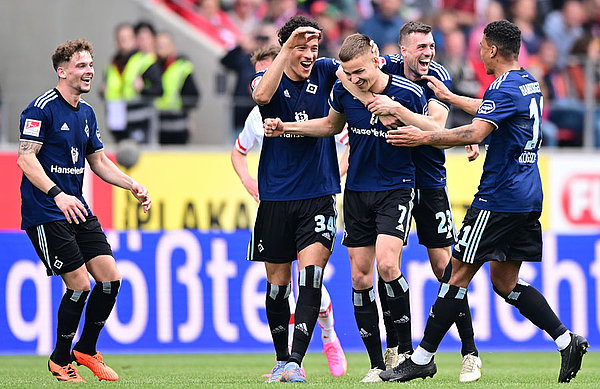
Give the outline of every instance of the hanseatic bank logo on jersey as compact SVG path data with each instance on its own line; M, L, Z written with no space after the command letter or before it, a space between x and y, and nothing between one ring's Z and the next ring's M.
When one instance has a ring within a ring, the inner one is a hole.
M488 114L494 111L495 109L495 102L491 100L484 100L480 106L479 107L477 113L480 114Z
M76 164L78 160L79 156L79 152L77 148L75 147L71 147L71 153L73 164Z

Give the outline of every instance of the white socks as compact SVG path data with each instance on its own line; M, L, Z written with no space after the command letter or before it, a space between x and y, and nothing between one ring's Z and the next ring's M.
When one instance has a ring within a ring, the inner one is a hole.
M434 355L434 353L429 352L424 349L420 346L418 346L413 353L410 358L415 364L420 365L425 365L429 363Z
M560 351L564 350L567 346L568 347L571 341L571 336L569 331L567 329L567 331L558 337L555 341L556 344L559 350Z

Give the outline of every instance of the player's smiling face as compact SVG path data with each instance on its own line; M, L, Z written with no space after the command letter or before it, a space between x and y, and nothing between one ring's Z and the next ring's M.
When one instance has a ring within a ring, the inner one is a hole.
M371 52L369 52L362 55L357 56L350 60L341 63L344 73L349 81L356 85L360 90L365 91L369 90L374 85L377 80L377 75L378 65Z
M291 74L287 74L292 80L297 81L305 80L309 78L312 69L318 55L318 43L316 40L304 45L295 46L291 54L289 70Z
M60 78L63 79L67 86L78 94L90 92L91 84L94 74L93 59L90 53L86 51L82 51L74 54L69 62L58 68L58 73Z
M401 46L401 53L404 59L404 71L406 77L414 81L420 79L421 75L428 75L430 65L435 55L435 42L431 33L422 33L416 32L408 35Z

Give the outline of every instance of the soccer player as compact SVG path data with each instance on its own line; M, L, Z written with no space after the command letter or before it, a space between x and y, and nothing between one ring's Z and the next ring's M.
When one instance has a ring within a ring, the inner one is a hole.
M254 106L246 121L243 130L239 135L232 150L231 155L232 164L242 183L250 195L258 202L259 198L257 181L249 173L246 154L258 145L262 145L264 132L262 120L258 106ZM334 376L343 376L347 368L347 361L334 327L334 320L330 296L324 284L322 289L318 323L322 331L322 338L330 372ZM251 55L251 60L257 72L263 71L269 66L280 51L279 47L273 45L258 49ZM336 144L347 142L347 132L336 136ZM292 342L291 336L293 333L294 319L291 315L289 325L292 330L288 334L289 346ZM292 293L289 295L290 304L295 304ZM345 171L340 173L342 177Z
M343 244L347 246L351 264L354 310L358 328L370 358L371 368L361 382L381 382L379 375L385 368L378 325L378 315L373 288L373 265L376 257L378 271L385 283L385 294L392 318L401 343L407 345L412 352L408 290L408 283L400 271L400 259L403 243L407 236L413 203L415 172L410 149L392 147L385 142L386 127L338 82L334 87L329 102L331 107L327 117L304 122L284 123L279 119L265 119L265 136L285 135L328 136L340 132L347 121L349 135L350 149L348 173L344 195L344 214L345 228ZM362 34L352 34L344 40L339 55L345 77L361 90L385 94L417 112L426 113L426 100L422 89L405 78L384 73L378 68L379 58L373 53L370 38Z
M89 92L94 74L92 44L82 39L65 42L58 46L52 56L52 62L58 77L58 85L37 98L22 112L20 123L20 141L17 164L24 172L21 185L22 209L22 226L32 242L49 275L61 275L66 291L59 306L56 344L48 362L48 369L58 381L84 382L71 361L90 368L99 380L117 381L118 374L103 362L102 355L95 350L98 336L113 308L121 280L110 246L98 220L92 213L82 195L83 178L86 159L92 171L108 183L129 190L142 205L145 213L150 207L151 201L146 188L118 169L105 154L94 111L91 106L81 98L81 94ZM80 338L71 352L71 346L87 299L88 300L83 330ZM90 293L89 274L94 278L96 285Z
M426 326L423 339L411 357L393 369L380 374L383 380L390 381L404 381L432 376L438 371L434 361L434 355L444 335L461 314L469 310L466 298L468 284L483 263L490 261L490 273L494 291L519 310L521 314L553 338L561 354L561 366L558 382L569 382L581 367L582 358L589 344L582 336L569 332L553 311L542 294L518 277L522 261L542 261L542 234L539 219L542 208L542 187L537 161L541 138L540 122L543 100L539 84L519 63L518 56L521 39L520 29L506 20L489 23L484 30L479 50L487 73L497 77L484 94L483 101L455 95L450 102L475 116L472 124L443 131L423 131L412 126L388 132L388 142L400 146L436 145L451 146L478 143L485 139L488 147L479 189L459 231L459 240L452 253L452 269L449 281L442 282ZM426 76L433 90L444 88L438 80Z
M383 72L402 75L423 88L428 102L428 117L412 111L385 95L361 94L348 86L350 91L355 93L367 106L369 110L392 128L405 125L414 125L425 130L437 130L445 127L449 111L448 105L436 97L434 93L427 85L428 80L420 77L425 76L434 77L449 88L452 82L450 75L444 67L434 61L435 47L431 26L417 21L410 21L403 25L399 34L399 43L402 56L394 55L384 55L380 59ZM444 271L450 262L451 246L456 243L456 232L446 185L445 155L443 149L425 145L413 148L412 156L415 167L415 179L416 197L412 215L415 220L419 242L426 247L433 272L439 281L450 276L450 268ZM470 382L478 380L481 376L481 363L475 343L470 310L458 319L456 324L462 343L461 353L463 357L459 378L459 382ZM412 348L398 343L385 298L381 298L385 293L384 284L380 279L378 290L384 315L387 347L383 355L388 369L402 362L412 352ZM466 146L469 160L475 160L479 154L478 144Z
M260 200L253 232L248 251L248 259L265 262L267 276L266 311L276 353L276 364L268 381L306 382L300 366L306 352L320 309L323 272L334 246L336 231L336 214L335 197L340 191L340 179L334 137L320 139L295 136L284 136L276 138L264 139L258 169L258 190ZM321 31L315 22L301 15L288 20L278 33L281 50L266 71L257 73L252 82L253 98L259 105L261 118L280 117L287 121L301 121L325 116L327 112L327 98L336 79L337 61L325 58L317 60ZM291 264L297 258L299 262L298 298L294 316L295 322L292 349L288 351L288 323L290 319L289 295L291 290Z

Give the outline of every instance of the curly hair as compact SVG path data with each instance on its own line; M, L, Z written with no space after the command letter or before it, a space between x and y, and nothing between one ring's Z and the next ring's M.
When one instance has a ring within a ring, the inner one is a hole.
M278 40L281 47L285 43L296 29L300 27L312 27L322 32L322 28L318 24L318 23L302 15L298 15L291 18L284 24L278 32Z
M57 70L60 65L68 62L72 59L73 55L80 52L85 51L89 52L93 59L93 49L92 44L88 41L84 39L77 39L75 40L70 40L58 46L52 55L52 61L54 69Z
M506 20L500 20L489 23L485 28L483 33L488 44L496 46L500 55L505 58L518 58L521 42L521 31L516 25Z

